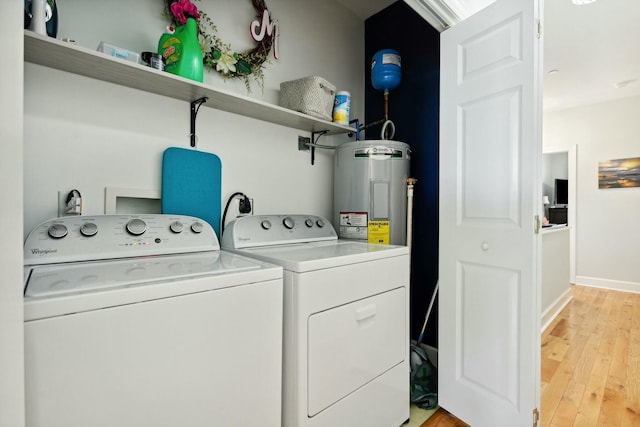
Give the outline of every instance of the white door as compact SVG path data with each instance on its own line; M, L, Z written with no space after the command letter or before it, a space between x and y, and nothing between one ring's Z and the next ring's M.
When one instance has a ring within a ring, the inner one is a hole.
M534 425L534 416L539 400L540 369L539 352L540 330L539 239L536 231L535 216L541 208L541 187L539 179L539 164L541 156L541 39L538 35L538 18L541 14L541 0L498 0L497 2L441 34L439 273L439 405L474 427L514 427Z

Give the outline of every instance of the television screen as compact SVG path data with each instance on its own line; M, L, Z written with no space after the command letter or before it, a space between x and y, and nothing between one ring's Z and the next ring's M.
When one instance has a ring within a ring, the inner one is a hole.
M568 179L555 179L555 204L560 205L564 205L568 204Z

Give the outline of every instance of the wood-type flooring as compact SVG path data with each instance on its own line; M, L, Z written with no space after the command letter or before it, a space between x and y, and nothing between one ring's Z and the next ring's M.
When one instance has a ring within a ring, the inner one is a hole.
M640 294L622 292L579 286L571 286L573 299L544 331L541 340L541 427L625 427L640 426ZM420 427L467 427L468 425L441 409Z
M579 286L572 286L573 299L542 334L541 373L541 427L623 427L640 426L640 294L622 292Z
M471 427L465 423L446 411L442 408L439 408L430 418L423 423L421 427Z

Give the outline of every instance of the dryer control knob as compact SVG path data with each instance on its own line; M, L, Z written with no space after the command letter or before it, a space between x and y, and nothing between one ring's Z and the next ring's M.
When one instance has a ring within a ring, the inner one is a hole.
M294 220L290 217L285 217L282 222L285 228L289 229L290 230L294 228L295 224Z
M318 219L316 222L317 226L321 228L323 228L325 225L324 221L322 219Z
M131 235L138 236L144 234L146 230L146 224L143 220L138 218L134 218L129 221L126 225L126 229Z
M83 236L87 237L91 237L97 234L98 230L98 226L94 223L93 223L88 222L83 224L80 228L80 232Z
M311 219L307 218L305 221L305 225L309 228L313 227L314 223Z
M264 220L261 222L261 226L264 230L268 230L271 229L272 225L270 221L268 220Z
M179 221L175 221L171 223L169 228L172 232L177 234L182 232L184 228L184 225Z
M66 226L62 224L52 224L48 229L48 234L51 238L58 239L62 238L66 236L68 232L68 230Z
M203 232L204 226L203 222L197 221L191 225L191 229L194 233L198 234Z

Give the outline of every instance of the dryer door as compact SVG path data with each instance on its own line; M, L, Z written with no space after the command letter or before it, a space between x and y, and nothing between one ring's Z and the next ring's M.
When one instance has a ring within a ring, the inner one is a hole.
M406 354L406 290L402 287L312 315L308 322L308 416L312 417L403 361Z

